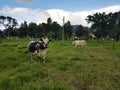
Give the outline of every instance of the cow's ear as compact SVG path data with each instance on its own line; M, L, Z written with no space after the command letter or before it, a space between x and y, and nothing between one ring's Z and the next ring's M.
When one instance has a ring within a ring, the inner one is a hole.
M49 39L49 42L53 41L51 40L53 39Z
M42 37L41 39L40 37L40 41L43 41Z

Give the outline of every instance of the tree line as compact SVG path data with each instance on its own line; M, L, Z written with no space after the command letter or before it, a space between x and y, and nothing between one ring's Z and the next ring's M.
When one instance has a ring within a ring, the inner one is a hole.
M29 23L26 22L28 21L24 21L18 28L18 23L16 19L9 16L0 16L0 24L6 28L2 31L1 29L0 32L0 37L17 37L24 38L29 37L38 38L46 36L53 39L61 39L62 37L62 31L64 26L64 38L66 39L70 39L73 35L75 38L75 36L80 38L89 39L89 33L94 33L97 39L106 38L113 38L118 41L120 37L120 10L119 12L111 13L106 14L105 12L100 13L96 13L92 15L88 15L86 19L87 22L90 23L91 23L91 27L87 27L80 25L71 25L71 23L72 22L68 21L62 26L57 23L58 22L53 22L51 18L50 17L47 19L47 23L41 23L37 25L37 24L33 22Z
M101 13L96 13L93 15L86 16L88 17L86 19L88 23L92 23L91 28L92 32L97 36L97 39L102 38L108 37L111 38L115 39L117 42L120 38L120 10L119 12L111 13L106 14L105 12Z

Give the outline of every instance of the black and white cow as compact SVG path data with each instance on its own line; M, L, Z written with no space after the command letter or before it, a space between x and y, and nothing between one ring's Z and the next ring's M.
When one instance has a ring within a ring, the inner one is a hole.
M38 41L30 41L28 47L29 51L31 54L31 60L34 54L38 54L36 55L40 57L42 55L44 60L43 63L45 63L45 60L48 46L50 40L47 38L43 38Z

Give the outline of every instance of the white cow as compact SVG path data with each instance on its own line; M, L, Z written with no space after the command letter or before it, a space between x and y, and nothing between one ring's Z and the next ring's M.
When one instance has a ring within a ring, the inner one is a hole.
M86 48L87 46L87 44L85 40L74 40L76 41L72 41L72 43L75 47L75 48L79 46L83 46L81 47Z

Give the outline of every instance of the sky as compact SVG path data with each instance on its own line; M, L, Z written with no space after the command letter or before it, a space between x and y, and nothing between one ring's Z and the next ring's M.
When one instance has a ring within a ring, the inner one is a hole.
M47 23L46 22L49 17L51 17L52 21L57 21L61 26L63 22L62 20L64 15L65 19L65 22L70 21L72 25L80 25L80 24L84 26L90 26L85 20L88 15L92 15L97 12L105 12L107 13L120 11L120 0L0 0L0 15L9 16L10 16L16 19L19 23L19 24L25 21L30 22L34 22L38 24L43 22ZM4 28L1 24L0 27L0 28Z

